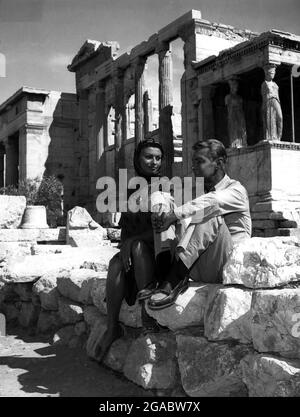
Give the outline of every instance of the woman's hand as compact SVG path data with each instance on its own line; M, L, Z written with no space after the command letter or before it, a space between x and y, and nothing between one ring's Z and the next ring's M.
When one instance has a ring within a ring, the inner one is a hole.
M152 218L152 222L153 228L154 228L156 233L159 233L168 230L168 229L171 225L177 221L177 218L174 212L169 211L171 212L167 213L163 212L161 215L157 215L155 212Z
M122 244L121 248L120 249L120 253L121 259L126 273L127 272L128 272L131 266L131 250L134 239L130 238L127 238Z

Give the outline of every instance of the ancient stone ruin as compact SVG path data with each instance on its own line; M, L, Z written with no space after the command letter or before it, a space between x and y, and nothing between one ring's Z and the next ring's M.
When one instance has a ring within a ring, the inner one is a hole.
M45 173L57 175L64 187L64 208L68 211L66 227L43 229L21 229L26 202L24 197L0 196L0 311L5 314L9 326L16 323L35 332L48 334L53 342L83 348L92 359L95 338L106 329L105 283L109 260L117 252L116 243L120 238L120 230L116 227L118 214L106 216L96 211L97 179L105 175L117 178L119 168L128 168L129 178L133 175L132 156L137 143L147 137L158 137L163 144L167 156L163 169L169 177L191 175L191 147L198 140L216 137L226 145L228 153L228 174L245 185L249 195L254 237L235 247L224 270L222 284L202 284L191 282L187 291L179 296L175 304L161 311L147 311L161 326L161 332L144 334L141 326L140 305L129 306L123 301L120 318L125 330L125 336L114 342L105 359L104 364L145 389L154 389L165 395L205 396L300 396L300 148L299 77L294 76L294 65L299 63L300 36L274 30L259 34L204 20L199 11L192 10L118 57L119 44L86 40L68 68L76 77L76 95L23 87L0 106L0 186L14 184L22 179L40 177ZM181 111L173 105L174 81L172 77L173 43L178 38L182 40L184 62L180 81ZM151 85L147 85L147 60L157 55L158 108L152 100Z

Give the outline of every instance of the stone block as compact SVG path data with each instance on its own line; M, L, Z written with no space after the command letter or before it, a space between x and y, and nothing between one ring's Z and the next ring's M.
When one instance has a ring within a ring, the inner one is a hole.
M251 354L242 359L241 363L243 374L243 380L247 387L250 397L300 397L300 360L284 360L280 358L268 355Z
M298 288L263 290L255 291L253 295L251 311L252 317L252 337L254 348L259 352L264 352L277 353L288 358L300 358L300 287Z
M49 273L42 276L33 286L33 293L37 295L40 299L42 308L46 310L54 310L54 311L58 310L58 303L59 293L57 289L57 274L53 273Z
M205 338L186 335L176 335L177 345L177 355L182 385L185 391L189 396L210 397L228 397L247 396L247 390L242 380L242 372L240 362L250 352L249 348L244 345L238 345L222 343L214 343L208 342Z
M209 292L209 294L206 305L205 319L204 320L205 335L210 341L225 340L235 340L241 343L252 343L251 324L251 309L252 291L250 290L238 288L214 286L216 287Z
M183 294L179 295L175 303L168 307L161 310L152 310L148 308L146 302L146 309L148 314L156 320L159 324L168 328L173 331L189 326L203 326L204 322L204 316L208 293L211 289L215 287L213 284L201 284L194 282L190 282L189 287Z
M87 355L91 358L96 359L96 349L97 349L106 329L106 317L102 316L96 320L93 325L91 329L91 331L88 338L86 347Z
M58 313L53 311L49 311L41 310L38 320L37 325L37 331L40 333L46 333L51 332L58 329L62 327L63 325L62 321Z
M174 335L171 333L152 334L150 333L145 336L142 336L133 341L129 349L123 370L125 377L146 389L167 389L172 388L176 385L177 366L175 354L176 354L176 344Z
M224 285L233 284L243 285L250 288L270 288L279 286L283 286L294 281L299 281L300 275L300 248L295 245L287 243L279 237L273 238L253 238L246 240L235 246L223 270L223 281Z
M127 326L132 327L142 327L141 316L141 306L137 301L133 306L128 306L125 300L122 303L120 312L119 317L119 321ZM106 279L99 279L95 281L91 291L91 295L93 300L93 304L98 308L101 313L105 315L107 314L106 297Z
M88 229L92 230L97 229L102 230L103 228L96 222L93 219L86 209L78 206L75 206L73 209L68 211L67 226L67 231L74 229L74 230L81 229Z
M98 320L106 321L106 316L105 316L101 313L97 307L88 305L83 307L84 320L88 327L91 328L92 328L97 321Z
M100 263L104 265L107 270L111 256L113 256L119 251L111 246L104 246L100 248L74 248L69 252L65 254L55 254L43 255L27 256L10 261L1 268L0 269L0 281L5 282L30 282L35 281L43 275L47 273L57 273L62 269L66 269L79 268L85 261Z
M0 195L0 229L6 229L17 228L21 225L23 215L26 205L26 198L23 196L18 196Z
M31 255L32 253L32 243L30 242L0 242L0 264L3 263L8 262L6 261L10 258L18 258L22 257L26 255Z
M59 308L59 314L61 319L64 324L74 324L79 321L83 320L83 311L82 306L75 302L70 300L63 297L59 297L59 302L58 300Z
M19 313L19 309L17 308L15 303L9 302L1 302L0 305L0 312L4 314L6 319L7 323L15 323L18 321Z
M35 242L38 236L38 230L36 229L0 229L0 242Z
M85 304L92 304L91 290L94 283L99 277L99 273L90 269L81 269L77 268L72 270L66 270L60 273L57 279L57 288L60 293L65 297L77 302L81 302Z
M14 290L15 292L19 297L21 301L31 301L32 299L32 283L18 283L14 285Z
M122 338L116 340L112 345L104 359L104 364L115 371L122 372L123 369L126 362L126 360L130 347L132 343L132 339L130 339L122 337Z
M21 326L26 328L31 327L35 327L38 320L40 309L36 306L35 306L30 302L20 302L20 306L18 318L18 321Z
M87 327L86 323L83 321L79 321L81 322L77 322L74 327L74 331L77 336L81 336L82 334L86 333Z
M83 230L70 230L68 233L68 241L67 239L68 244L72 246L73 247L94 247L106 245L110 245L110 241L108 240L104 240L104 236L103 231L98 229L94 230L85 229Z

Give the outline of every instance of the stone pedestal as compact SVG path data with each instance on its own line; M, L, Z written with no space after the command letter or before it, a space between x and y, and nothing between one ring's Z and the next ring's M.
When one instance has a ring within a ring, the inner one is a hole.
M300 164L300 144L285 142L264 142L245 148L228 150L228 172L229 176L240 181L246 187L249 196L251 213L253 224L253 236L258 236L267 237L279 235L297 235L297 228L300 228L300 172L299 168Z

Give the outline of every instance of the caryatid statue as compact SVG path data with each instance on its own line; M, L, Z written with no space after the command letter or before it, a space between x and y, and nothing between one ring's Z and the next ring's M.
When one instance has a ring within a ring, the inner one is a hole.
M279 97L279 88L277 84L273 81L275 75L276 69L276 65L268 64L263 67L265 75L265 81L261 84L262 104L262 115L264 135L264 140L271 141L277 140L281 140L282 134L283 119L281 107Z
M225 104L227 108L228 116L228 134L230 143L230 147L241 148L239 147L247 146L247 138L245 118L244 114L243 105L243 100L241 96L237 94L239 85L238 82L238 78L234 77L228 81L230 88L230 92L225 98Z

